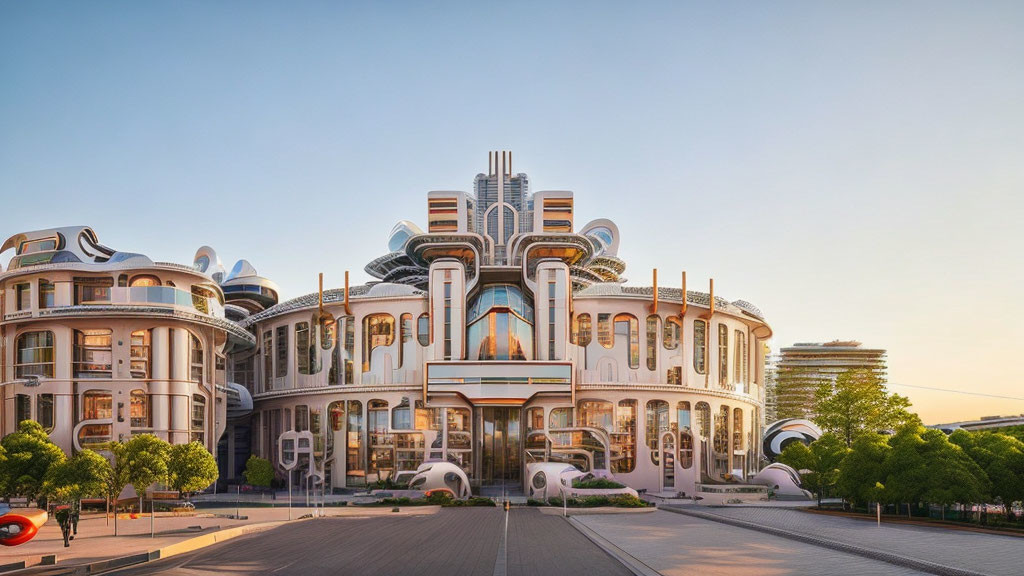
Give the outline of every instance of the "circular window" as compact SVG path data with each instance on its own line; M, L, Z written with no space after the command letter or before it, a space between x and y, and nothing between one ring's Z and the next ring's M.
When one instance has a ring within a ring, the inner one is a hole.
M546 485L546 476L544 472L539 472L532 478L532 484L535 490L543 490Z

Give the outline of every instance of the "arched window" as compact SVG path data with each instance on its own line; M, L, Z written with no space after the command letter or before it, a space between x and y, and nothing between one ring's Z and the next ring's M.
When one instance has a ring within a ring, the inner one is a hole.
M205 356L202 343L196 335L190 333L190 379L194 382L204 383Z
M79 378L112 378L112 331L108 329L89 329L89 330L74 331L75 343L73 354L74 377Z
M639 368L639 360L640 356L639 347L639 332L638 321L636 317L629 314L619 314L615 316L614 325L614 331L616 339L620 338L625 338L628 343L627 359L629 367L633 369Z
M129 287L154 287L161 286L161 282L157 277L150 275L137 275L132 277L129 283Z
M131 390L130 397L130 421L132 429L139 428L152 428L150 414L149 397L146 391L139 389Z
M602 428L611 433L615 431L613 415L613 403L604 401L580 401L578 405L579 409L579 425L582 426L596 428Z
M363 371L369 371L373 351L376 347L393 345L395 335L395 320L391 314L379 313L365 316L363 320Z
M205 443L206 407L206 398L198 394L193 394L192 399L191 422L191 441L196 441L201 443Z
M470 360L532 360L533 348L533 325L534 311L531 299L516 286L508 284L487 285L473 300L468 310L467 346Z
M310 329L310 323L306 322L300 322L295 324L295 351L298 373L305 375L318 374L321 368L319 356L318 347L315 342ZM314 318L314 326L319 324Z
M321 350L331 350L336 342L337 328L337 322L329 313L322 316L318 314L314 314L314 319L319 328L320 344Z
M427 347L430 343L430 319L428 314L424 313L419 316L417 320L417 339L420 346Z
M617 411L617 434L612 436L612 452L618 456L613 459L613 473L625 473L632 472L635 468L636 463L637 425L637 401L633 399L619 400Z
M107 420L111 419L113 415L112 406L112 396L109 391L101 390L90 390L83 393L82 398L82 420Z
M688 431L684 431L680 430L679 434L680 438L679 445L679 456L680 466L684 469L689 469L692 467L693 459L693 440L692 433Z
M392 423L391 428L394 430L408 430L413 429L412 408L408 397L403 397L399 405L395 406L392 412Z
M574 324L574 342L580 346L588 346L592 339L592 322L590 314L585 313L577 315Z
M150 378L151 348L151 330L139 330L131 332L130 359L130 371L132 378L137 378L146 379Z
M659 441L661 434L669 430L669 406L668 402L660 400L649 400L646 406L646 421L645 440L649 449L651 459L653 464L659 465Z
M728 381L729 340L728 339L729 335L728 328L724 323L718 323L718 339L719 363L718 367L719 385L725 387Z
M660 330L659 322L660 318L656 315L648 315L646 322L646 333L647 369L653 371L657 370L657 354L658 350L657 345L658 334Z
M560 407L556 408L552 408L549 412L548 425L549 429L554 429L567 428L573 426L573 408L569 407Z
M663 345L666 350L673 350L677 349L679 345L682 325L680 319L676 316L670 316L665 319L663 339Z
M50 331L35 331L23 333L18 336L16 343L17 352L15 360L15 375L18 379L31 376L54 377L54 334Z
M695 371L699 374L706 374L706 355L707 351L706 342L706 333L707 323L703 320L694 320L693 356L693 362Z
M733 469L738 469L742 470L744 467L740 461L741 459L740 453L744 450L743 441L744 432L743 413L741 408L738 407L733 410L733 441L732 445L733 457Z

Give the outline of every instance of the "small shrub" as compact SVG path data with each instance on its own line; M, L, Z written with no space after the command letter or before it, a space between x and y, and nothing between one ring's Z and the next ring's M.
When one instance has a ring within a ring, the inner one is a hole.
M547 506L550 504L544 500L531 498L527 500L527 506Z
M592 478L581 481L577 479L573 481L573 487L580 489L620 489L626 487L622 484L605 478Z
M650 506L647 502L631 494L623 494L619 495L616 495L609 498L610 504L617 507L636 508L640 508Z
M448 492L443 490L439 490L433 492L425 498L426 502L433 505L449 506L453 500L452 495Z

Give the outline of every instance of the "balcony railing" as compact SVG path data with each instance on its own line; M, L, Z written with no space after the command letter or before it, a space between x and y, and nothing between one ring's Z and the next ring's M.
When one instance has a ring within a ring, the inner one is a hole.
M83 305L146 305L169 306L187 308L203 313L223 317L223 306L215 298L211 298L173 287L165 286L155 286L151 287L113 287L101 292L101 297L95 297L88 301L79 302Z

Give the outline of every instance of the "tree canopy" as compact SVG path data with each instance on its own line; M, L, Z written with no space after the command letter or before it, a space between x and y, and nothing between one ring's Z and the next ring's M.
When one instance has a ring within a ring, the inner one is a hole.
M174 489L184 494L200 491L216 481L219 473L215 459L201 442L191 442L190 443L171 446L169 453L168 469L169 485Z
M254 486L270 487L274 477L273 466L269 460L252 455L247 461L244 475L247 483Z
M58 462L51 466L46 475L44 486L44 492L50 497L59 502L74 502L84 498L99 496L107 494L107 486L106 479L109 469L109 462L101 455L91 450L83 450L71 458Z
M0 466L0 485L4 497L23 496L32 501L43 494L43 485L47 471L52 465L63 461L66 457L63 451L51 441L48 435L37 421L26 420L19 423L17 431L6 436L0 442L4 455L3 466Z
M815 493L820 507L824 492L836 484L839 476L841 464L848 451L846 445L835 435L831 433L826 433L808 446L800 442L791 442L783 451L777 460L788 465L801 472L801 478L804 485Z
M950 441L961 448L986 474L989 481L991 496L1004 506L1005 510L1009 515L1013 502L1024 501L1024 443L1011 436L986 431L972 432L957 429L950 437Z
M839 375L834 382L828 381L820 383L815 393L815 413L814 422L825 431L834 433L849 446L862 434L893 430L909 425L921 424L917 415L909 411L910 401L905 397L887 392L883 380L874 372L867 370L850 370Z

